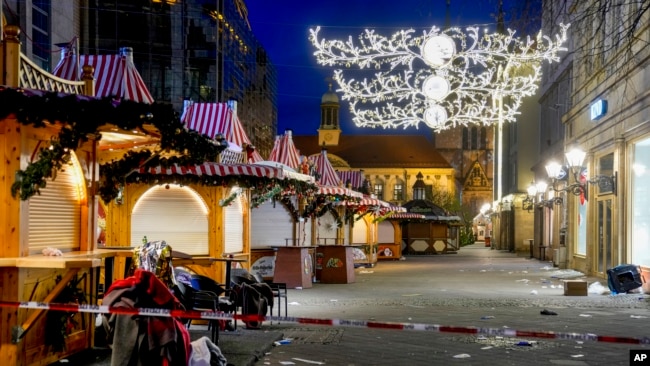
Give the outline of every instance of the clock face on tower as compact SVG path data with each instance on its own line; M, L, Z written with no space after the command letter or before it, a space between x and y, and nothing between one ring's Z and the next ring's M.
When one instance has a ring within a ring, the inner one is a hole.
M422 85L422 91L424 95L428 98L438 101L443 99L449 94L450 86L448 81L442 76L432 75L425 79Z
M422 56L426 62L433 66L439 67L447 64L452 58L455 52L455 43L451 37L444 35L437 35L426 40L422 47Z
M440 128L444 126L446 122L448 117L447 112L445 108L439 105L432 105L425 110L424 115L424 120L427 125L431 128Z
M324 139L325 141L329 141L332 140L333 137L331 133L328 133L324 134Z

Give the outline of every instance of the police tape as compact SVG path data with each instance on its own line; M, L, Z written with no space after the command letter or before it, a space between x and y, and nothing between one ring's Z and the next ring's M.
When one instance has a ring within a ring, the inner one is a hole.
M544 331L530 331L505 328L471 327L418 323L379 322L373 321L316 318L296 317L285 317L233 314L219 311L175 310L156 308L135 308L113 307L102 305L31 302L0 301L0 307L7 307L23 309L35 309L68 312L148 316L167 317L173 317L197 320L240 320L244 322L261 321L273 321L324 326L365 328L450 333L458 333L491 336L526 338L536 338L632 344L650 344L650 337L633 337L607 336L590 333L579 333Z

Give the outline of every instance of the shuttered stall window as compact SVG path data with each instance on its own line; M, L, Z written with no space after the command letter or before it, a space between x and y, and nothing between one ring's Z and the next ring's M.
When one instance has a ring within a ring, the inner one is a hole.
M168 185L166 186L156 186L149 189L136 203L133 210L131 220L131 246L140 246L145 235L148 241L165 240L174 250L193 255L208 255L208 211L207 206L198 193L190 188L177 185Z
M224 253L239 253L243 252L243 233L244 229L243 222L243 196L239 187L233 187L228 196L235 194L236 198L231 201L230 204L224 207L224 218L225 238Z
M354 222L353 233L353 237L350 244L368 244L368 237L367 230L368 226L365 220L363 218ZM357 219L359 215L355 215L355 219Z
M292 219L287 209L280 203L276 201L275 205L272 201L268 201L258 207L252 209L252 219L251 248L267 248L271 246L285 245L285 239L291 239L293 227ZM290 241L289 245L293 245Z
M394 243L395 238L394 237L394 229L393 224L387 221L383 221L378 224L378 243Z
M72 154L70 163L57 172L54 180L48 179L45 187L40 189L40 195L32 196L29 200L29 254L37 254L47 247L57 248L63 251L79 250L80 244L81 208L81 201L85 193L83 186L83 176L76 156Z

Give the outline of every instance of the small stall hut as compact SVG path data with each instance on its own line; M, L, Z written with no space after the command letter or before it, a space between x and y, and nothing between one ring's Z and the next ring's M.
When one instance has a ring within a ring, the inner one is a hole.
M424 216L424 219L418 220L413 220L402 223L403 251L404 254L443 254L457 251L460 247L460 236L459 227L461 224L461 218L454 215L450 215L442 208L427 200L413 200L402 205L406 209L408 213L420 214Z
M251 255L252 259L251 272L267 279L273 279L275 272L275 254L279 247L308 247L312 245L312 239L311 218L302 215L307 197L299 192L287 192L282 195L260 203L252 213L251 228ZM268 160L257 163L281 168L289 174L304 177L314 183L313 177L309 173L309 168L302 169L299 152L293 143L291 130L287 130L283 135L277 136Z

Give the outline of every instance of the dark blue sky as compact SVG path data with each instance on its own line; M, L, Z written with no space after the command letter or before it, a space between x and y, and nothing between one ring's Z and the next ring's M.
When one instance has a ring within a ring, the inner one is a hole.
M295 135L315 134L320 122L320 103L322 95L327 91L327 78L332 76L334 68L319 66L313 55L314 49L308 39L310 28L321 27L320 37L328 39L347 39L349 35L355 38L367 28L388 37L400 29L416 29L416 34L435 25L442 28L445 24L447 0L320 0L315 1L295 0L246 0L250 24L255 35L266 50L276 67L278 75L278 132L282 133L286 129L293 129ZM494 29L497 0L450 0L450 25L463 27L477 25ZM359 134L430 133L423 123L418 129L394 130L359 128L352 123L347 101L341 101L341 125L344 134Z

